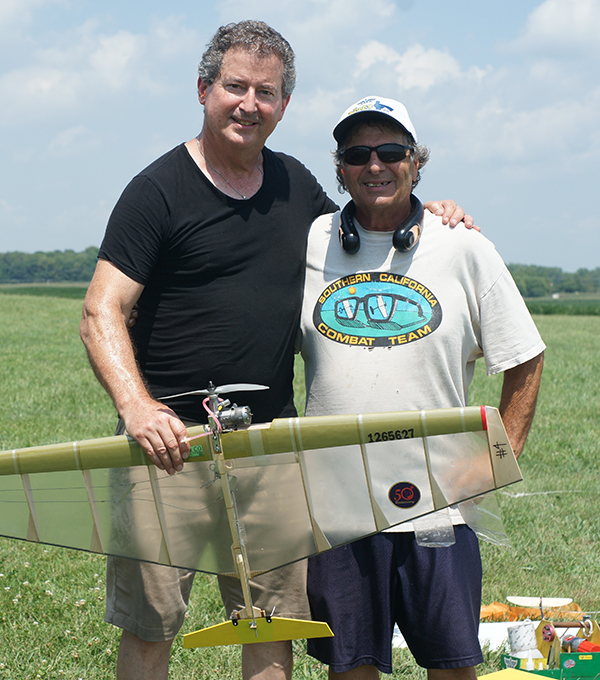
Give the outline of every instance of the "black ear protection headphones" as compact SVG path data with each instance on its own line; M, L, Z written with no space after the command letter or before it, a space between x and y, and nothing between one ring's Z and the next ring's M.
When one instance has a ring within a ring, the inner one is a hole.
M394 232L392 240L394 247L401 252L409 251L416 245L420 237L423 212L422 202L412 193L410 197L411 205L411 213ZM343 209L340 216L339 238L344 251L351 255L357 253L360 247L360 238L354 223L355 207L354 202L350 201Z

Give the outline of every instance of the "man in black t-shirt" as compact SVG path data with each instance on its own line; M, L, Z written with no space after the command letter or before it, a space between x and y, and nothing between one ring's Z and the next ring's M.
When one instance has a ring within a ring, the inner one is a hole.
M292 384L294 338L299 319L307 233L314 218L337 209L311 174L294 158L265 149L265 142L285 113L295 81L294 55L286 40L263 22L246 21L221 27L211 41L199 67L198 96L205 113L201 134L159 158L130 182L113 211L100 252L98 265L84 304L81 332L94 372L112 398L125 427L157 467L171 474L181 470L189 451L183 420L199 421L201 406L193 397L162 404L160 397L217 384L243 382L269 385L269 391L235 394L238 402L250 405L256 423L294 414ZM123 629L117 666L117 678L167 679L171 643L183 622L194 572L118 558L107 558L107 620ZM291 643L275 642L243 646L243 676L283 680L291 677ZM278 584L294 582L293 566L267 576L263 590L277 592ZM454 203L438 208L453 225L463 216L460 208L451 220ZM130 338L126 324L136 303L141 313ZM229 592L232 584L220 581L226 608L238 597ZM298 582L300 600L305 585Z

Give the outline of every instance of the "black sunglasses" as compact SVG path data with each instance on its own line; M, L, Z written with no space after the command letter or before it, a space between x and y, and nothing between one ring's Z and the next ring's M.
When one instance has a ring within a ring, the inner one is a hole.
M392 163L399 162L405 159L408 152L413 153L415 148L395 143L386 143L376 147L362 146L354 146L347 149L342 153L342 159L346 164L357 166L367 164L371 156L372 151L375 151L380 161L384 163Z

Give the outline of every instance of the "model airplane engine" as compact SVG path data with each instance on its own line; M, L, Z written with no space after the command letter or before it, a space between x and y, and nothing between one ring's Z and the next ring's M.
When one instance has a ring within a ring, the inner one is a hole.
M235 402L232 406L229 399L220 399L218 395L226 392L268 390L268 386L244 383L231 384L215 387L211 380L207 389L196 390L179 394L162 397L162 401L189 395L202 395L207 398L202 402L205 409L211 416L217 419L221 430L236 430L239 426L252 424L252 414L249 406L238 406Z
M252 421L252 414L248 406L239 406L236 404L231 405L230 401L227 399L219 402L219 409L217 415L222 427L224 430L235 429L242 425L250 425Z

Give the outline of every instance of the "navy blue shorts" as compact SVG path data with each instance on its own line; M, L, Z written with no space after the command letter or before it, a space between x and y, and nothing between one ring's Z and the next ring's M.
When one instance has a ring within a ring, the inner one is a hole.
M345 672L366 664L373 665L386 674L392 672L392 639L394 623L398 625L417 663L424 668L447 669L475 666L483 661L478 639L482 573L478 541L472 530L465 525L454 526L456 543L447 548L425 548L417 545L413 533L380 533L309 559L307 586L313 620L327 621L334 632L335 637L308 640L308 653L331 668L333 672Z

